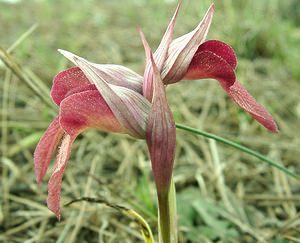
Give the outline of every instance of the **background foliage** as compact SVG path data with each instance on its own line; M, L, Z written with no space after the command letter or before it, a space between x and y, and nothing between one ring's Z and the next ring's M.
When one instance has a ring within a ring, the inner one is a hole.
M188 81L167 88L168 96L176 121L217 134L241 143L266 155L299 174L300 140L299 132L300 104L299 96L300 86L299 53L300 31L300 2L296 0L215 0L216 12L208 38L221 40L232 45L238 57L238 78L259 101L267 107L277 120L280 130L278 135L270 134L233 104L215 81ZM299 182L257 160L231 148L178 130L175 178L178 194L180 242L300 242L300 191ZM23 73L49 91L52 77L57 73L71 64L55 50L59 48L69 50L97 63L113 63L122 64L142 73L145 57L136 27L141 26L154 49L157 45L176 6L176 1L144 0L39 1L27 0L12 4L0 0L0 47L7 49L34 24L38 25L35 31L10 52L13 57L21 66ZM32 153L39 138L48 125L54 114L26 84L14 75L0 63L1 131L1 147L0 242L138 242L141 237L134 222L107 207L83 202L62 208L62 219L59 223L45 206L47 182L37 186L34 178ZM150 166L144 141L137 141L127 137L89 130L75 142L73 153L64 177L62 197L63 204L83 196L97 197L135 209L145 217L155 231L156 214L155 195ZM186 33L198 24L211 2L207 0L184 0L175 31L176 36Z

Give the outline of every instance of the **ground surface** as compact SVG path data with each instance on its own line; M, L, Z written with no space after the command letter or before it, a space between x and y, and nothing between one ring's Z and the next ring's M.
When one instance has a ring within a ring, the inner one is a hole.
M211 80L182 82L167 89L168 97L176 121L236 141L265 155L299 174L300 142L299 122L300 118L300 79L299 62L300 22L299 1L217 0L215 16L208 38L222 40L232 45L237 54L239 62L237 72L238 79L274 115L281 132L275 135L268 132L233 104L215 81ZM178 131L175 176L178 198L180 242L300 242L300 186L299 182L258 160L235 149L183 131ZM70 50L98 63L112 63L123 64L141 73L144 65L144 53L136 27L141 26L154 49L157 45L164 29L176 6L176 1L111 0L107 1L21 1L15 4L0 2L0 47L7 49L34 24L38 24L36 30L11 51L11 55L21 66L28 77L40 86L44 84L44 93L39 93L47 100L52 78L56 73L71 65L55 50L59 48ZM142 242L137 226L134 222L106 206L83 202L62 208L62 219L59 223L45 206L47 187L46 181L39 186L35 182L32 155L39 138L55 115L33 90L23 81L13 75L1 63L0 67L1 129L1 149L0 242ZM76 140L70 161L63 179L62 204L83 196L96 197L135 209L142 214L156 233L156 212L154 187L145 142L118 135L107 134L91 129ZM207 0L184 0L174 35L178 36L189 31L198 24L211 2Z

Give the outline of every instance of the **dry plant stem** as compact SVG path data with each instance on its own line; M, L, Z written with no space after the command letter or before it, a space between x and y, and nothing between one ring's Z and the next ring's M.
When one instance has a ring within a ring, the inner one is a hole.
M41 100L51 108L56 109L51 100L48 93L45 93L43 87L40 87L40 84L37 83L26 74L26 73L16 62L5 50L0 47L0 58L4 63L7 67L9 69L22 81L24 81L37 95L37 96L41 98Z
M7 50L7 54L8 52L9 54L15 50L21 43L35 31L38 26L37 24L33 24L32 26L19 37Z
M103 204L120 212L124 215L132 219L140 226L140 230L143 237L145 243L154 243L153 235L149 225L143 217L133 210L129 208L115 204L113 204L109 202L104 199L100 198L82 197L83 198L76 199L66 204L65 206L68 206L74 203L84 201L91 203L94 203Z
M74 226L74 228L68 240L69 243L76 242L76 237L78 233L83 226L84 220L83 221L87 202L83 202L81 206L80 210L77 216L76 217L76 222ZM88 177L88 178L84 191L84 196L87 197L90 193L92 182L93 177ZM91 174L95 174L97 163L98 160L99 162L99 156L96 155L93 159L91 165L89 173Z
M287 169L283 166L276 162L275 162L261 154L244 146L234 142L218 136L211 133L206 132L187 126L182 124L176 123L176 128L179 129L183 130L199 135L216 140L217 141L235 148L246 153L259 159L265 162L271 166L276 168L285 173L298 180L300 180L300 175L298 175Z
M3 84L3 88L2 109L2 117L1 126L2 124L1 133L2 133L1 140L1 162L3 167L2 172L2 187L1 192L3 196L3 202L0 203L0 225L4 220L4 218L8 215L4 215L9 211L8 195L9 189L9 184L5 183L9 174L7 165L6 167L5 164L5 160L7 155L8 133L8 125L7 127L8 119L9 95L9 89L11 77L11 71L7 70L5 74L5 78Z

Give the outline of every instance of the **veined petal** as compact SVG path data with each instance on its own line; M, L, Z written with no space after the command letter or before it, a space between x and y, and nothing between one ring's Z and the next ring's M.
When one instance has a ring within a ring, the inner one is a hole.
M139 93L127 88L110 84L102 77L95 71L95 67L85 60L79 57L75 57L74 61L81 69L92 83L95 84L98 90L103 98L106 102L118 121L128 132L131 136L138 138L144 138L145 136L147 120L150 109L150 104L148 100Z
M218 80L225 89L229 89L231 85L235 82L235 69L237 64L237 60L234 52L232 48L228 45L222 42L215 40L207 41L200 45L189 66L184 78L190 80L197 79L212 78Z
M55 76L53 80L53 83L51 91L51 95L54 102L58 105L59 105L62 100L67 96L70 91L76 88L80 88L87 85L91 84L79 67L72 67L70 68L62 71Z
M236 79L234 70L230 64L226 60L214 53L210 51L206 51L197 52L192 61L184 77L186 79L192 80L197 79L212 78L218 80L224 89L229 89L231 85L233 85Z
M97 74L97 75L105 80L110 84L113 84L117 86L125 87L129 89L133 90L139 93L142 93L143 77L130 69L120 65L110 64L98 64L90 62L84 60L89 63L89 65L94 67L93 69ZM58 50L59 52L76 65L75 58L81 59L79 58L82 58L70 52L63 50Z
M62 128L60 126L58 117L56 117L45 132L43 136L40 140L35 150L34 155L34 163L36 178L38 183L40 183L45 175L51 161L54 152L58 144L58 143L62 137L64 132Z
M105 131L109 132L126 133L126 129L119 123L109 107L97 89L73 94L64 99L61 103L60 108L60 124L66 133L72 136L75 136L83 131L88 128L96 128Z
M172 41L168 52L168 56L165 63L162 73L162 77L164 84L168 84L177 82L183 78L198 48L204 41L207 35L212 19L214 11L214 3L209 8L206 14L200 23L193 31L178 38Z
M278 130L277 126L271 115L258 103L236 79L234 70L237 63L233 49L226 44L218 41L207 41L199 47L185 75L184 79L195 79L212 78L218 80L223 88L236 103L260 123L272 132L277 132Z
M227 90L226 91L231 98L242 108L247 112L255 119L265 127L271 131L274 132L278 132L278 128L272 116L268 113L266 109L258 103L238 81L237 81Z
M172 41L175 24L179 9L181 5L181 1L178 5L172 18L157 49L154 54L154 60L156 61L159 72L161 72L168 54L168 50L170 45ZM150 102L152 100L153 90L153 79L152 74L153 76L152 66L150 62L146 62L146 65L144 73L143 92L143 96L147 98ZM140 29L140 35L144 46L148 44L145 38L144 34ZM146 52L146 60L150 61L149 53Z
M143 95L145 98L151 102L152 101L153 93L153 72L151 63L149 63L150 57L150 52L146 51L149 50L150 50L150 48L148 42L147 42L144 34L141 29L140 31L139 29L140 36L145 50L146 60L146 64L144 74L143 91Z
M130 69L126 67L120 65L112 64L94 64L95 68L96 67L95 71L97 72L99 76L103 77L103 79L108 80L108 83L113 84L117 86L125 87L129 89L133 90L141 94L142 94L143 77Z
M221 57L234 69L235 69L237 64L237 60L236 56L232 47L225 43L217 40L209 40L200 45L195 55L197 55L198 52L207 51L213 52L215 54Z
M180 8L181 6L181 1L177 6L177 7L171 19L159 45L157 49L153 55L155 62L159 71L160 72L161 72L168 54L168 50L173 38L173 34L177 16ZM150 62L149 64L151 66L152 66Z
M153 173L158 193L167 193L169 189L172 173L174 161L176 141L176 131L174 119L167 102L163 81L162 80L158 69L154 61L151 50L145 44L146 51L150 52L150 57L153 73L153 94L151 110L149 114L146 138L151 160Z
M66 134L63 139L57 156L52 175L48 183L48 194L47 203L48 207L56 216L60 221L60 204L61 190L61 186L63 174L70 156L72 145L76 137L77 136L71 136L67 134Z

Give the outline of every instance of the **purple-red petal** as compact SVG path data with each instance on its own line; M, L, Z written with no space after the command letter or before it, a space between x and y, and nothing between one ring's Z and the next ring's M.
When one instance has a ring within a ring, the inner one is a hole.
M212 78L218 80L224 89L229 89L231 85L233 85L236 79L234 70L231 65L220 56L210 51L202 51L197 53L193 58L191 63L185 75L184 79L194 80L199 79Z
M61 127L65 130L65 132L73 136L79 133L88 128L96 128L105 131L109 132L126 133L126 129L118 122L115 116L112 112L110 108L101 95L97 89L95 90L90 90L74 94L66 98L61 102L60 109L60 115L59 113Z
M195 55L197 55L198 52L207 51L213 52L215 54L221 57L234 69L235 69L237 64L237 60L236 56L232 47L225 43L217 40L209 40L200 45Z
M91 84L79 67L72 67L70 68L62 71L55 76L53 80L53 83L51 91L51 95L54 102L58 105L59 105L62 100L69 94L72 89L77 88Z
M48 194L47 203L48 207L56 216L60 221L61 214L60 216L60 204L61 190L61 186L63 174L70 156L72 145L76 137L77 136L71 136L67 134L66 134L63 139L56 160L54 167L53 172L48 183Z
M49 126L40 140L35 150L34 155L34 165L36 178L38 183L40 183L45 175L51 161L52 157L59 142L62 137L64 132L62 128L60 126L58 117L57 116Z
M242 108L247 112L256 120L269 130L273 132L278 132L278 128L273 118L267 110L255 100L241 84L237 81L228 89L230 90L225 90L228 94L233 100L235 102Z
M187 79L197 79L212 78L218 80L223 88L234 101L260 123L272 132L277 132L278 130L277 126L273 118L266 110L266 109L259 104L257 102L236 79L234 69L236 65L236 59L233 50L227 45L221 42L215 41L210 42L210 41L201 45L194 57L184 78ZM220 50L224 46L224 51Z

